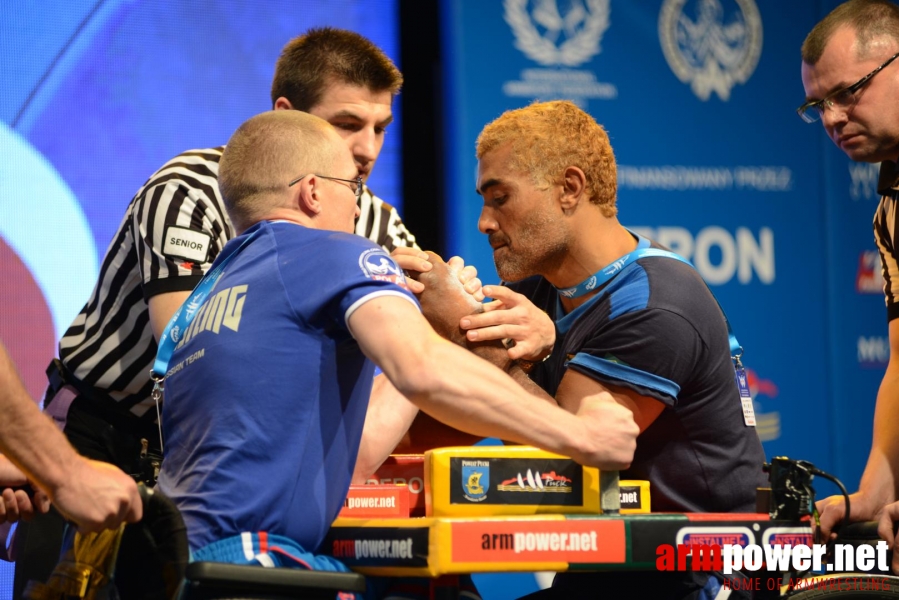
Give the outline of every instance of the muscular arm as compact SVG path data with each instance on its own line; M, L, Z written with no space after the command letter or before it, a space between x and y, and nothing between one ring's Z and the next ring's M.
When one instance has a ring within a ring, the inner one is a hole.
M150 323L155 340L158 342L166 326L176 311L190 295L190 291L181 291L159 294L151 297L148 302Z
M85 529L97 529L114 526L125 520L132 522L140 519L142 509L136 486L132 479L114 467L86 460L77 454L51 420L41 414L29 396L4 348L0 344L0 411L4 416L0 421L0 449L6 456L47 494L61 512Z
M555 329L549 317L537 308L524 296L499 286L490 286L487 291L508 307L479 312L480 306L464 294L446 272L438 257L433 257L433 269L419 276L427 288L421 299L423 310L432 324L446 337L470 348L474 353L507 372L531 395L553 405L557 404L575 415L585 405L598 400L613 401L631 411L642 433L661 413L665 406L655 399L642 396L626 388L605 385L572 369L567 371L554 398L537 386L511 359L532 354L541 358L554 343ZM460 315L469 315L460 321L474 328L486 327L476 339L497 340L507 336L529 341L509 351L495 343L473 343L471 338L474 331L469 330L465 339L459 326Z
M889 322L890 359L877 395L874 419L872 447L860 484L859 491L851 495L851 510L850 521L861 521L878 519L884 506L897 500L897 483L899 479L899 318ZM842 496L833 496L816 503L821 514L821 532L827 538L844 516L845 508ZM880 525L884 539L892 539L892 523L885 522Z
M629 412L607 401L584 401L579 413L574 415L528 394L499 369L439 337L430 327L410 302L394 296L383 296L366 302L351 315L349 325L362 350L379 365L399 391L426 412L455 428L484 437L497 437L540 447L546 450L570 456L579 462L607 469L625 469L632 459L637 431Z
M413 420L419 414L418 407L406 399L390 382L385 375L381 374L375 378L370 399L353 477L353 483L363 484L366 478L373 474L402 441Z
M612 401L630 410L641 433L650 426L665 408L663 403L653 398L642 396L627 388L604 384L571 368L564 375L554 398L547 393L535 383L519 368L513 365L507 369L512 378L527 391L534 396L552 404L557 404L569 412L577 414L585 402L596 400ZM508 366L508 360L502 351L485 349L474 349L475 353L501 368L505 362Z

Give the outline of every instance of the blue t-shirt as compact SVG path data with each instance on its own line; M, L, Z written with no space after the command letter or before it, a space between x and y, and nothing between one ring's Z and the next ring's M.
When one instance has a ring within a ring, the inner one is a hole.
M620 474L623 479L650 480L653 511L721 512L754 512L756 488L767 484L763 471L764 453L755 428L746 426L730 354L726 322L718 303L693 267L671 258L645 257L630 264L587 302L565 315L555 288L542 277L534 277L509 286L546 311L556 324L557 339L551 356L530 373L533 380L554 397L564 374L571 368L603 384L624 387L661 402L666 408L638 438L632 467Z
M342 506L353 472L371 389L374 365L363 354L347 328L350 314L365 302L384 295L399 296L419 305L406 287L403 273L381 247L357 235L311 229L287 222L261 222L228 244L240 244L259 228L259 234L234 257L184 332L169 364L162 418L165 441L165 457L159 479L160 490L174 499L184 517L192 550L245 531L264 531L293 538L310 552L316 550Z

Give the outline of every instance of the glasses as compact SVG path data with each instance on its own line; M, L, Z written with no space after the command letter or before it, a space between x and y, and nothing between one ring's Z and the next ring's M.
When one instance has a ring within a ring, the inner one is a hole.
M813 123L822 117L826 108L840 107L844 109L853 105L857 100L855 94L863 87L878 73L899 57L899 53L892 56L882 64L857 82L847 87L840 89L821 100L805 103L796 110L799 115L806 123Z
M356 197L357 201L361 198L363 190L363 181L361 176L358 176L354 179L345 179L321 175L322 174L311 174L313 175L324 179L342 182L349 184L348 187L352 190ZM288 187L295 185L310 174L306 174L296 178L289 183Z

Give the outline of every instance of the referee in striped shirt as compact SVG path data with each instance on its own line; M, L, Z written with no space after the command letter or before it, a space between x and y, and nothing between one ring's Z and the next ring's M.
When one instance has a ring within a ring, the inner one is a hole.
M59 358L48 367L49 386L44 410L66 423L64 431L74 447L89 458L114 463L127 472L153 478L153 455L158 456L160 442L149 374L157 349L156 341L171 318L235 231L227 216L218 187L218 169L223 147L187 151L169 161L150 177L133 198L103 260L97 285L88 301L59 343ZM271 94L274 109L295 109L309 112L330 122L350 147L360 176L367 179L382 147L385 131L392 120L392 101L402 85L402 75L389 58L366 38L343 29L313 29L287 43L277 63ZM19 527L14 597L18 598L29 580L46 581L59 556L64 520L53 511ZM391 251L398 247L418 248L393 207L366 189L359 201L361 212L355 232Z

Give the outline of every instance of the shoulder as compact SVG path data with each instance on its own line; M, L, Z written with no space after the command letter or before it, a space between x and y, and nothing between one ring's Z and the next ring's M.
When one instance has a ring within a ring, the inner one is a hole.
M201 194L218 197L218 169L224 147L188 150L172 158L165 163L151 175L138 193L138 197L149 190L163 186L184 187L190 189L197 189Z
M179 171L188 174L192 173L201 176L208 176L217 177L219 164L225 146L220 147L189 150L181 153L167 161L150 177L150 181L164 174Z
M709 288L697 271L690 265L674 258L664 257L646 257L640 259L626 269L610 283L606 297L610 320L629 313L646 310L650 311L659 310L670 317L676 315L690 322L706 319L721 313L718 305Z
M396 208L392 205L378 196L366 185L364 187L364 191L359 201L370 203L373 208L382 211L392 213L397 213Z
M263 222L262 227L277 240L277 244L281 251L293 250L299 252L298 256L309 258L314 258L315 262L323 265L339 263L344 263L351 258L355 264L360 256L365 253L379 254L389 258L388 254L373 242L354 234L310 228L295 224L280 222Z

